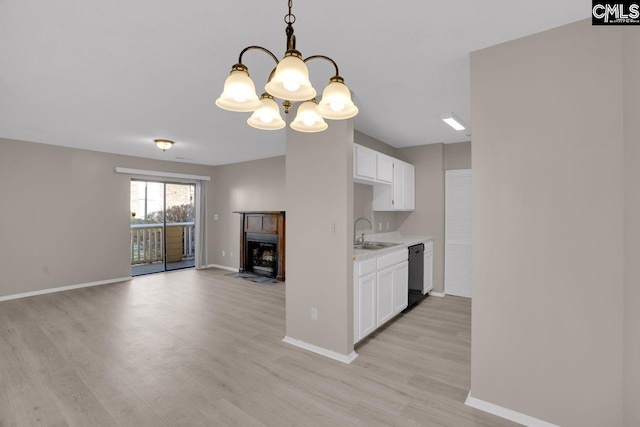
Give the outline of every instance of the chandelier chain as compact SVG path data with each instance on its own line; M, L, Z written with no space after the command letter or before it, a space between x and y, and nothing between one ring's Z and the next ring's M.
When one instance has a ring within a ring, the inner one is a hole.
M289 24L287 25L293 25L291 24L295 23L296 19L295 15L292 14L292 0L289 0L288 3L288 13L284 18L285 23Z

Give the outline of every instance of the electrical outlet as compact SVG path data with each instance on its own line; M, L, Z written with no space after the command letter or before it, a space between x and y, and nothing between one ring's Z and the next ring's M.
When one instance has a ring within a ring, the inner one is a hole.
M311 316L312 320L318 320L318 309L314 307L311 307Z
M382 228L382 221L381 223L380 221L378 230L381 231L382 231L383 226Z
M233 257L233 252L230 252L230 257Z
M43 274L49 274L49 270L48 266L43 266L42 270Z
M214 214L214 220L218 220L219 218L218 214Z
M332 221L331 224L331 234L337 234L337 225L336 221Z
M226 256L226 251L223 250L222 252L222 256Z
M388 221L386 224L386 229L389 230L390 228L390 224Z

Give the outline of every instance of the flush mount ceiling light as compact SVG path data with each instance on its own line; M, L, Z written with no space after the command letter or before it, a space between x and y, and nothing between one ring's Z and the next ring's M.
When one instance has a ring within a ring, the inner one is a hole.
M338 120L354 117L359 111L352 101L350 91L340 76L337 64L329 57L322 55L314 55L303 59L300 52L296 50L296 40L293 27L296 17L292 13L292 0L288 0L288 13L284 19L286 24L287 48L283 59L279 61L272 52L260 46L249 46L240 52L238 63L233 66L230 74L225 82L222 94L215 102L222 109L238 112L255 112L247 121L250 126L265 130L274 130L284 128L284 122L280 115L279 108L274 98L282 99L284 111L288 114L293 102L301 102L296 118L291 124L291 128L303 132L320 132L328 127L323 118ZM243 54L250 50L258 50L266 53L276 62L276 66L269 75L265 89L266 93L258 100L254 84L249 75L248 69L242 62ZM314 59L322 59L330 62L335 67L335 73L324 90L321 102L317 105L315 99L317 93L311 84L306 63Z
M169 140L163 139L155 139L154 141L157 147L161 149L162 149L163 152L171 148L174 143L174 142Z
M463 130L466 128L461 120L457 118L454 114L451 114L450 117L443 118L442 120L457 131Z

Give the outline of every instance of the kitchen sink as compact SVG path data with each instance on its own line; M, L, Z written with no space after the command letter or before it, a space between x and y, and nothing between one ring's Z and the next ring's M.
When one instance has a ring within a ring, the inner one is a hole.
M358 244L354 245L354 249L371 250L377 250L386 248L400 245L400 244L384 242L366 242L362 244Z

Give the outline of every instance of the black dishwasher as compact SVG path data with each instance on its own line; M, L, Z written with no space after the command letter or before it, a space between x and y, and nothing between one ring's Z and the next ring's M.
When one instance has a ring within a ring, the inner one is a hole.
M409 264L408 281L408 308L411 307L423 298L424 280L424 244L420 244L408 247L409 252L409 256L408 260Z

